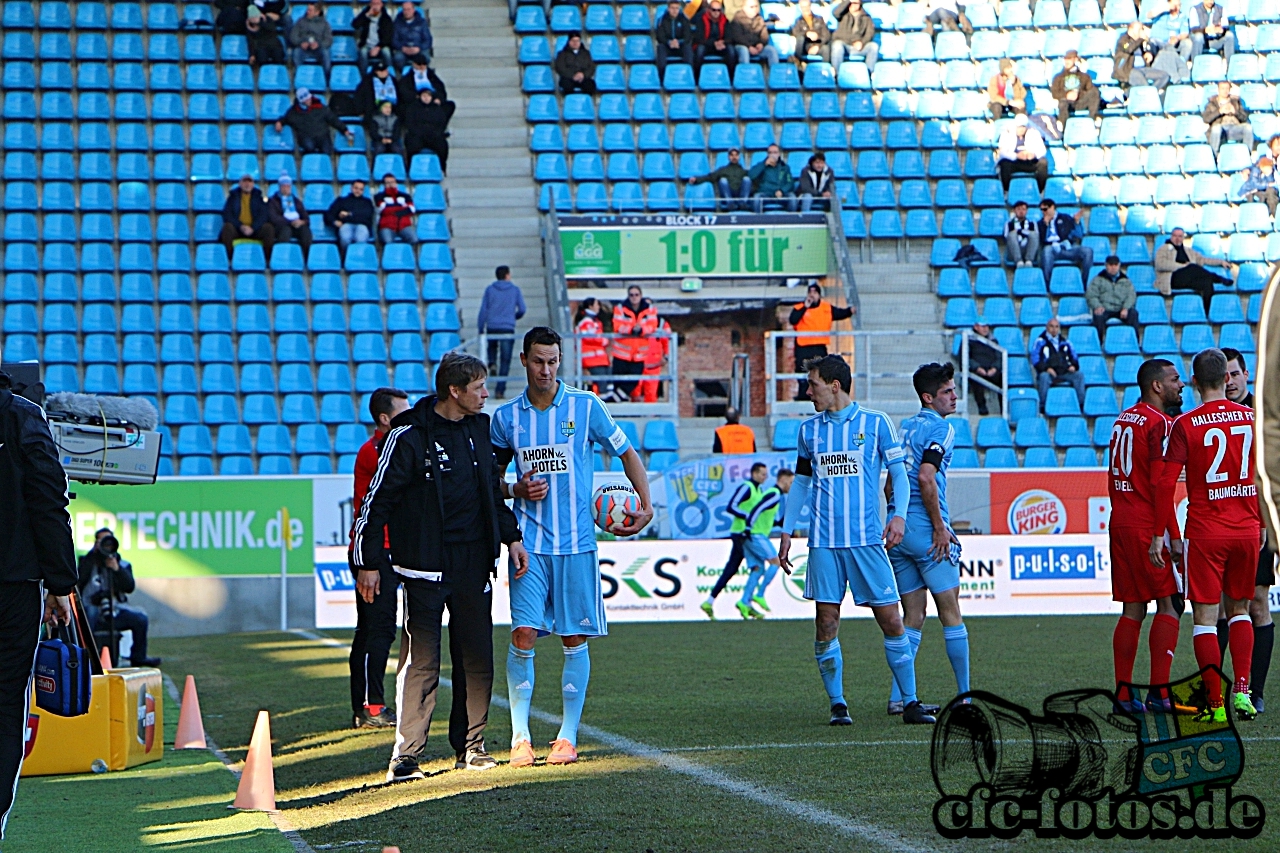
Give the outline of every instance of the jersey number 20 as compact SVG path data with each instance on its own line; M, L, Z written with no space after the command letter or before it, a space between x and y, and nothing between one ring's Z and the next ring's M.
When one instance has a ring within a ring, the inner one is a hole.
M1117 424L1113 428L1111 440L1112 474L1118 476L1122 474L1127 478L1132 474L1134 436L1132 427L1125 427Z

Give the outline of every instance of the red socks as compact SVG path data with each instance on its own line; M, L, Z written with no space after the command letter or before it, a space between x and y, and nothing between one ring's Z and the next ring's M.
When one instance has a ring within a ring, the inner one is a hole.
M1254 639L1254 631L1250 617L1246 614L1234 617L1229 620L1229 644L1237 692L1247 692L1252 662Z
M1118 621L1113 634L1113 656L1118 695L1120 690L1119 684L1132 682L1133 667L1139 643L1141 622L1122 615ZM1126 688L1125 696L1118 696L1123 702L1132 698Z
M1149 647L1151 658L1150 673L1150 683L1154 685L1168 684L1170 678L1171 666L1179 637L1179 620L1175 617L1165 614L1156 614L1149 632Z
M1216 628L1212 626L1194 626L1193 644L1198 667L1202 669L1208 666L1221 666L1221 658L1217 639ZM1223 700L1220 679L1215 671L1209 670L1204 673L1204 682L1211 707L1221 707Z

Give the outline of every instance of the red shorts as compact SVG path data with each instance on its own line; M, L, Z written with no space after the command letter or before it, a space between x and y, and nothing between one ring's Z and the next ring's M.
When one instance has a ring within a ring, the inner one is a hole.
M1259 535L1251 535L1245 538L1184 540L1184 560L1183 569L1187 578L1188 599L1194 603L1218 605L1223 594L1235 600L1248 600L1253 598L1258 559Z
M1110 528L1111 567L1113 600L1126 603L1146 602L1173 595L1179 591L1173 565L1167 549L1164 553L1165 568L1156 568L1149 560L1150 538L1144 530Z

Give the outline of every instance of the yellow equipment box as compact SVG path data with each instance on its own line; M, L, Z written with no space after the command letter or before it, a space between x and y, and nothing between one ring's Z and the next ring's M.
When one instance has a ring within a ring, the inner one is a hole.
M53 715L31 704L28 720L26 755L22 768L22 776L55 775L94 772L94 763L100 761L99 770L121 770L144 763L160 760L163 754L163 689L161 671L153 668L124 668L93 676L89 714L70 718Z

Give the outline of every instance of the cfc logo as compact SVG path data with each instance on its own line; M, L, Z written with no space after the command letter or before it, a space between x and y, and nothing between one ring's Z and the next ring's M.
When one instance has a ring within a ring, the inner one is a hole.
M1067 513L1065 505L1055 494L1044 490L1034 489L1022 493L1011 502L1007 518L1007 522L1010 533L1017 535L1032 534L1058 534L1066 532L1067 524Z

